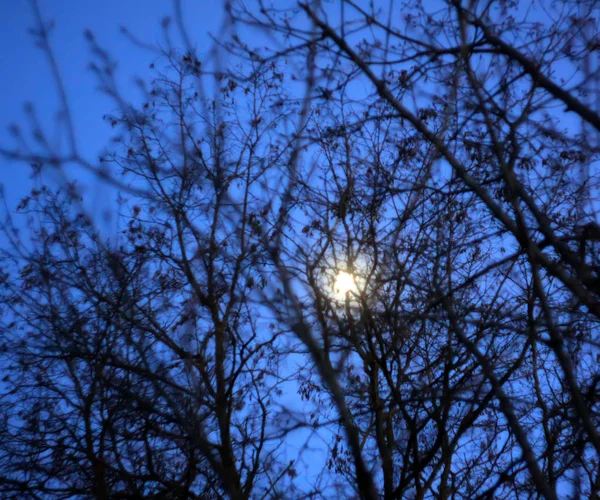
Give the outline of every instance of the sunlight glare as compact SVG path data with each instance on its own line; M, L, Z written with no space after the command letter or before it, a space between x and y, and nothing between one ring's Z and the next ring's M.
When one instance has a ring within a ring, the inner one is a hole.
M340 298L345 298L348 292L357 293L357 287L354 278L351 274L346 272L340 271L337 275L335 281L335 292Z

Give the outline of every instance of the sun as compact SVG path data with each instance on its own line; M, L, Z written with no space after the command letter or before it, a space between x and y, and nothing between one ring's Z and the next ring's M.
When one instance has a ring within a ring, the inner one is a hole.
M352 274L343 271L339 271L335 279L334 290L338 297L344 298L350 293L357 293L357 286L354 278Z

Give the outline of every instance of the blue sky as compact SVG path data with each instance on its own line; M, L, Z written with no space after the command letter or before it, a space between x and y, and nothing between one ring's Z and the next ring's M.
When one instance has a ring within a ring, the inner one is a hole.
M139 38L151 44L161 41L160 20L172 12L172 3L167 0L152 2L140 0L63 0L55 2L41 0L40 5L44 17L55 22L51 40L64 80L71 106L80 148L86 157L94 160L109 138L109 129L101 116L115 108L109 99L97 92L95 79L88 66L92 57L82 32L90 28L98 42L118 61L117 78L126 97L135 98L134 76L147 74L154 55L132 45L120 32L120 27L125 26ZM27 130L23 107L26 100L33 103L45 130L53 130L58 106L57 93L44 55L28 32L35 24L30 2L23 0L3 2L0 18L0 65L4 76L0 81L0 145L4 147L15 145L7 130L10 123L19 123ZM209 45L210 41L206 33L217 30L220 24L221 2L202 0L195 1L183 0L185 22L201 53L201 44ZM21 196L25 195L32 186L29 169L24 165L3 160L0 169L0 183L4 184L10 208L14 207ZM94 212L106 210L114 198L104 187L95 182L92 189L88 189L87 208ZM90 185L82 172L73 171L70 176Z
M95 34L98 41L119 63L118 78L126 97L135 97L135 89L132 83L134 76L147 74L153 55L133 46L120 32L120 26L126 26L139 38L150 43L161 41L160 19L171 13L171 0L144 1L140 0L40 0L43 14L47 18L55 21L52 43L61 69L71 105L81 151L93 161L109 139L110 129L101 117L113 107L111 101L97 92L94 76L87 68L91 58L88 46L84 40L83 31L88 28ZM0 146L12 146L12 140L6 128L13 121L25 125L23 107L25 101L31 101L38 112L45 130L52 129L58 105L56 89L51 79L47 61L27 30L35 24L28 0L5 0L0 11L0 66L4 75L0 80ZM220 24L221 2L217 0L184 0L185 21L200 51L211 43L206 33L210 31L216 32ZM14 207L19 199L32 187L29 170L22 164L0 161L0 183L5 185L9 206ZM73 172L70 178L77 178L88 187L87 208L92 212L115 210L114 191L101 185L79 172ZM578 128L577 120L571 118L572 122L565 120L564 124L571 123Z

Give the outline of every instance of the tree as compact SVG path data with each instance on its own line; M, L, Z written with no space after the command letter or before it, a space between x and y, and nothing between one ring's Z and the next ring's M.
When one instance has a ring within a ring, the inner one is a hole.
M259 68L249 76L218 77L218 99L202 98L192 82L201 76L200 61L186 52L167 51L156 64L163 64L139 109L121 101L110 75L111 62L89 35L91 46L101 57L96 67L104 87L122 107L107 119L118 135L117 146L100 157L100 163L130 178L132 197L121 205L122 229L117 246L111 246L82 208L80 190L70 183L55 191L45 186L34 190L18 207L27 217L32 249L26 250L9 224L4 229L15 244L5 255L2 300L7 319L3 347L6 392L1 403L5 417L0 444L4 495L58 498L90 494L96 497L216 498L274 494L293 476L293 462L281 463L277 454L283 435L268 422L270 407L282 381L277 354L279 332L265 327L253 309L253 291L265 286L267 272L260 228L270 219L269 176L289 156L289 147L270 131L285 118L280 110L267 108L275 96L278 74ZM41 165L44 153L32 153Z
M595 2L437 2L376 5L344 0L336 4L302 3L273 7L257 2L227 4L230 38L224 38L211 67L202 64L182 26L183 50L168 46L155 64L157 76L139 108L123 101L111 76L111 61L90 35L104 89L114 97L120 112L107 117L120 139L101 157L97 175L127 191L120 244L109 245L82 209L76 185L38 189L22 202L32 238L29 251L8 223L4 229L13 248L5 252L2 304L5 314L3 424L0 434L2 492L17 496L301 498L337 495L341 498L593 498L600 494L599 367L600 284L597 145L597 26ZM73 149L63 158L43 146L33 151L2 150L6 156L59 168L73 160L94 171ZM320 474L304 477L298 470L316 438L327 442ZM271 49L251 46L252 32L269 36ZM298 391L303 406L285 401L290 387ZM47 53L52 55L41 19L39 35ZM227 50L232 63L226 68L219 56ZM300 429L305 448L294 445ZM115 166L131 180L118 179Z

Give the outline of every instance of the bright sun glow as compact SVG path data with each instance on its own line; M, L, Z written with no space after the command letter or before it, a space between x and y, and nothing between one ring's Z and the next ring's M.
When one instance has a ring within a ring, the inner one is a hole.
M357 287L354 278L351 274L346 272L340 271L337 275L335 281L335 285L334 287L336 295L342 298L345 298L348 292L355 293L357 292Z

